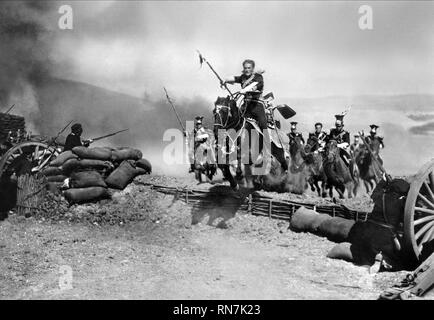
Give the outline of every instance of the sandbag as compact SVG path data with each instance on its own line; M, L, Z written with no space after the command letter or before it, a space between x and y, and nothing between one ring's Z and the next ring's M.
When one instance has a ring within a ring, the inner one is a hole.
M79 188L69 189L64 192L64 196L67 201L71 204L76 203L82 203L94 201L110 197L107 189L102 187L89 187L87 188Z
M330 241L339 242L343 242L348 241L348 237L351 229L355 223L355 221L342 218L338 217L332 217L324 221L319 225L318 232L319 235L327 237Z
M139 170L135 166L135 161L131 160L125 160L107 177L105 181L108 186L115 189L124 189L128 184L132 182L135 177L139 174Z
M145 173L151 173L152 171L152 167L151 163L147 160L143 158L139 160L135 162L135 164L137 168L140 168L145 170Z
M62 166L62 170L64 174L68 175L74 171L80 170L84 170L111 171L113 168L113 164L108 161L99 160L91 159L84 159L80 160L74 159L70 159Z
M141 159L143 155L141 151L140 150L127 147L123 147L112 151L112 155L111 160L115 162L120 162L126 160L136 160L136 161Z
M106 161L111 160L112 155L112 151L111 150L107 148L99 147L90 148L82 146L77 146L72 149L72 152L77 155L80 159L88 159L101 160Z
M41 174L48 177L49 176L62 175L63 173L61 167L54 167L50 166L48 167L47 167L42 170L41 169Z
M59 194L60 192L60 188L63 184L63 182L48 182L46 185L46 190L54 194Z
M63 174L68 175L79 166L79 160L77 159L70 159L66 161L61 167Z
M308 209L304 207L300 207L292 216L290 224L290 230L298 232L307 232L316 233L321 223L326 220L331 219L331 217L325 214L320 214L312 210Z
M50 162L50 166L55 167L59 167L63 165L66 161L70 159L75 159L79 157L71 151L69 150L59 154L55 159Z
M70 177L70 187L73 188L81 188L98 186L101 187L107 187L107 186L102 177L98 172L94 171L82 171L80 172L73 172Z
M47 182L59 182L59 183L64 181L64 180L68 178L67 176L63 175L56 175L54 176L48 176L47 178Z
M327 257L333 259L340 259L349 262L354 262L354 259L353 254L351 250L351 243L347 242L343 242L336 245L328 252Z

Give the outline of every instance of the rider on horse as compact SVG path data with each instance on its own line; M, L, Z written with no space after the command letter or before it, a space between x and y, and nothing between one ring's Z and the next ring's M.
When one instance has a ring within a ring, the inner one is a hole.
M298 137L302 143L303 145L305 142L304 138L302 134L303 133L298 132L297 129L297 122L291 122L291 131L287 134L288 138L289 136L290 144Z
M335 115L336 120L335 124L335 128L332 128L326 140L326 142L333 140L335 140L339 149L340 149L340 154L346 165L349 166L351 160L351 156L349 152L350 140L350 133L343 129L344 125L343 120L345 114Z
M327 137L327 135L325 131L323 131L323 127L322 123L318 122L315 125L315 131L310 133L309 134L308 140L314 139L317 143L314 144L311 150L311 152L316 152L314 151L322 152L325 145L325 140Z
M206 143L209 138L209 135L202 123L203 119L203 116L196 116L195 119L195 126L193 134L194 138L194 154L192 163L190 165L190 169L189 173L194 172L195 167L196 157L195 158L196 151L201 145L202 144Z
M377 129L380 127L377 125L373 124L371 125L370 126L371 130L370 131L370 135L366 138L367 142L371 145L375 140L377 140L379 144L379 148L381 149L385 148L384 147L383 137L378 136L377 133Z
M260 129L265 131L267 128L267 119L263 103L262 104L259 100L262 94L264 87L264 82L263 77L261 73L255 71L255 61L247 59L242 63L243 69L241 76L236 76L229 78L222 82L222 86L226 83L231 84L237 83L241 84L241 88L240 93L245 95L244 98L244 104L245 111L244 116L248 118L252 118L256 120ZM253 83L257 83L253 88L249 88L248 92L244 90L248 86Z

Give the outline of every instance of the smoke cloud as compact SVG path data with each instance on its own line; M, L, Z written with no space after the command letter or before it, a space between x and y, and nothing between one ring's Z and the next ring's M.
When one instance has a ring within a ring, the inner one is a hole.
M8 105L15 104L20 113L27 117L28 126L35 130L36 128L31 120L36 118L39 112L38 103L38 98L34 85L42 81L50 75L51 64L50 59L50 34L45 25L44 17L51 4L49 2L29 1L24 2L14 1L2 2L0 4L0 41L2 48L0 52L0 104L2 109L6 108Z

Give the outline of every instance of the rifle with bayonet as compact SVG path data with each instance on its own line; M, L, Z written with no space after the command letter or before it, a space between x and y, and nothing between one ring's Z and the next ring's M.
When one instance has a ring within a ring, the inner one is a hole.
M9 114L9 113L15 106L15 104L12 104L10 108L5 112L5 114Z
M130 129L125 129L121 130L105 135L90 139L88 140L84 140L89 143L93 143L93 142L107 138L118 134L122 132L128 131Z

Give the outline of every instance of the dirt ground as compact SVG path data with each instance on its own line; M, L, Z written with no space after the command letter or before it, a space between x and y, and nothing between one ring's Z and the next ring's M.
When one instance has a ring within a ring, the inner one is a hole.
M400 280L406 272L369 274L366 268L342 261L327 259L326 254L335 244L312 234L296 233L288 230L288 223L239 213L233 216L223 214L217 219L210 219L210 212L201 212L200 219L192 219L195 209L175 200L173 196L161 194L145 186L131 185L125 190L115 194L114 200L103 204L75 206L69 209L58 218L39 216L29 218L13 215L0 223L0 299L376 299L381 291ZM148 177L146 181L170 185L181 182L174 178ZM106 219L116 211L116 219ZM95 213L96 205L99 211Z

